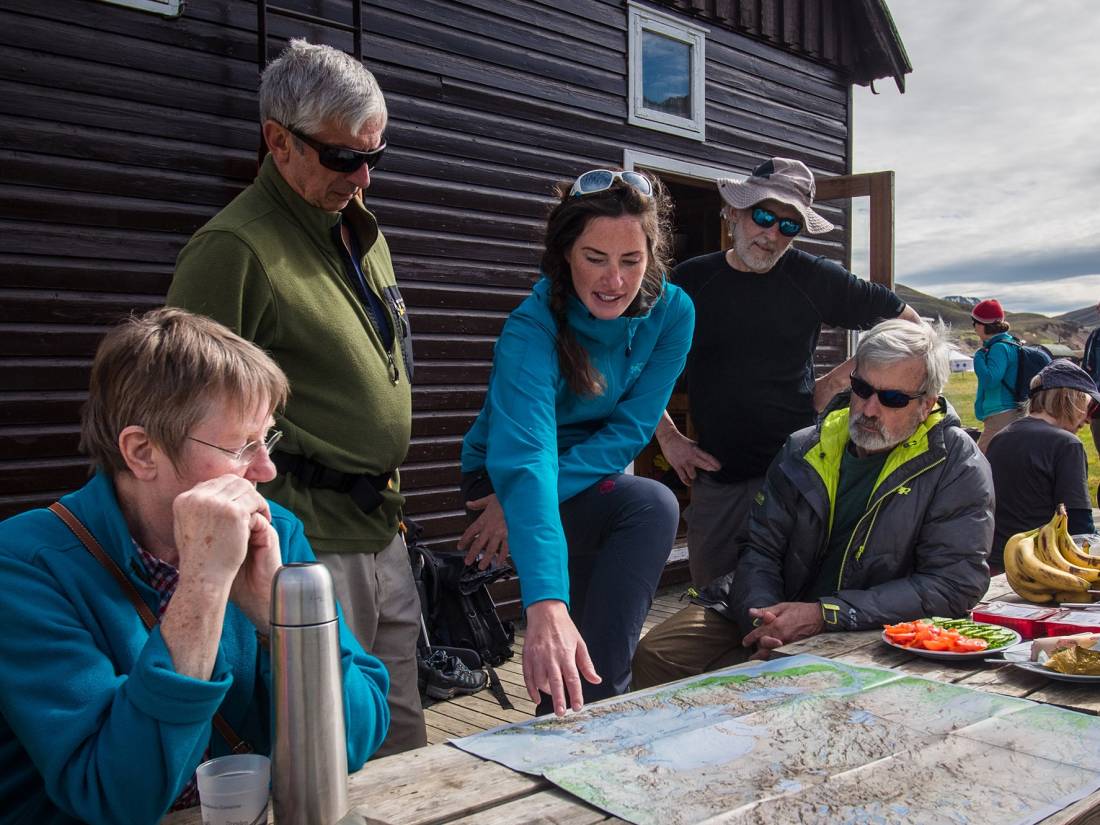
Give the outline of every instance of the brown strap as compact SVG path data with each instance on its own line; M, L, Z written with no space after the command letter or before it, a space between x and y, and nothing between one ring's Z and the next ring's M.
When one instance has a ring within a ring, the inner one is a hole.
M60 518L70 529L82 543L93 557L113 576L138 613L145 627L150 631L157 622L156 617L118 565L103 549L95 538L72 512L59 502L55 502L47 508ZM233 753L252 753L252 746L240 738L221 714L217 712L211 721L222 737L230 746Z

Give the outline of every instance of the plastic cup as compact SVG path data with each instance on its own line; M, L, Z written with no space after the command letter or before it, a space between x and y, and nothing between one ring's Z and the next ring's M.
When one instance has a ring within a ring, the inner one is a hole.
M203 825L265 825L268 821L268 811L270 776L270 761L268 757L254 754L240 754L220 757L204 762L197 768L196 773Z

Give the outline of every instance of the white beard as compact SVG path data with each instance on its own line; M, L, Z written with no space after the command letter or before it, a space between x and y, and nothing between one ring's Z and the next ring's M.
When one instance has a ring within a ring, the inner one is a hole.
M770 271L775 265L786 250L787 246L780 250L768 251L751 242L740 229L741 221L733 224L731 233L734 251L742 263L751 271L762 274Z
M904 429L904 432L891 432L879 419L851 411L849 417L849 437L858 447L868 452L882 452L893 448L910 437L924 418L916 418L921 413L919 401L916 401L916 413L910 415L899 429Z

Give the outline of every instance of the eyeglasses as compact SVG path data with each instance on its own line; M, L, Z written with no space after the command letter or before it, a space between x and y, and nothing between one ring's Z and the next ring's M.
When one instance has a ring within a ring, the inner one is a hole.
M911 401L922 398L924 393L910 395L900 390L888 389L878 389L852 373L851 378L851 387L853 392L862 399L867 400L873 395L877 395L878 400L884 407L897 409L906 407Z
M287 125L286 130L317 152L319 161L322 166L331 170L346 174L356 172L365 164L369 170L373 170L379 163L387 147L385 142L373 150L367 151L360 151L322 143Z
M615 181L619 181L633 188L646 197L653 195L653 189L651 181L644 175L631 171L615 171L599 169L586 172L579 176L574 183L569 193L570 197L587 195L611 189Z
M266 438L261 441L253 441L249 442L237 450L230 450L189 435L188 439L220 451L232 457L237 464L244 466L252 463L262 448L269 455L284 434L280 430L269 430Z
M770 228L778 222L780 233L787 237L795 237L803 230L803 224L799 221L789 218L781 218L773 212L760 206L754 206L751 212L752 221L758 226L765 229Z

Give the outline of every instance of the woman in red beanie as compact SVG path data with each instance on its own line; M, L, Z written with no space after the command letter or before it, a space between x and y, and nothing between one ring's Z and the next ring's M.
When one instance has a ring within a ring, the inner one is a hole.
M1003 428L1024 415L1014 396L1018 358L1014 339L1008 333L1010 326L1005 320L1004 310L995 298L980 301L973 309L971 315L973 325L983 344L974 354L974 368L978 381L974 407L976 417L984 424L978 446L984 454L992 438Z

